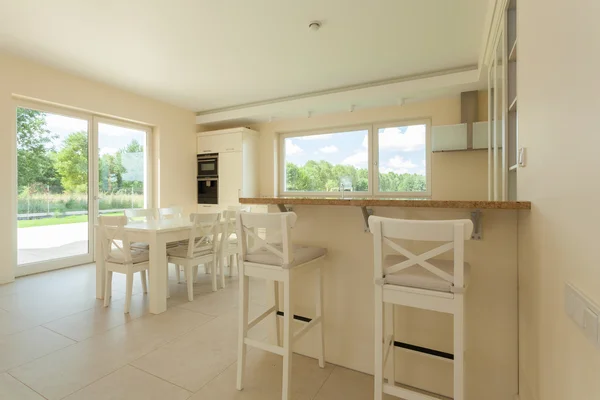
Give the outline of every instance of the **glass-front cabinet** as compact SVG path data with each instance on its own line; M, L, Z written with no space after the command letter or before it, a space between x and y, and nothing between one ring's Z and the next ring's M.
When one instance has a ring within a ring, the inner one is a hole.
M488 196L490 200L518 200L516 191L519 162L516 76L517 72L517 37L516 26L517 0L511 0L506 3L504 11L498 20L497 33L492 43L493 47L487 58L488 74L488 113L489 117L488 134Z

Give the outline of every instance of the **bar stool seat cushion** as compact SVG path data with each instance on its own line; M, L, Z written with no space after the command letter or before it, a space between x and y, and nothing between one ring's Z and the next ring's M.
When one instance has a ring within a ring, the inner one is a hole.
M452 292L452 283L449 282L436 275L419 265L414 265L395 273L386 275L385 278L385 283L391 285L411 287L442 292ZM451 275L454 275L454 262L450 260L429 259L428 262L441 270ZM390 267L408 259L401 255L389 255L384 258L383 264L385 268ZM464 276L465 288L468 284L470 279L470 273L471 267L468 263L464 263Z
M312 261L327 254L327 249L313 246L293 245L293 261L289 264L283 264L282 258L270 251L264 248L252 252L248 252L246 256L246 261L259 264L263 264L277 266L287 269ZM273 244L272 246L282 252L282 244Z

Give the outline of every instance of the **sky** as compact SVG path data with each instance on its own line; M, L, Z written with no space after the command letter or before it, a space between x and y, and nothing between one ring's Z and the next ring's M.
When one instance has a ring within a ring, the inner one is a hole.
M357 168L368 168L368 147L369 143L367 130L354 131L289 138L285 138L285 146L286 160L300 166L311 160L317 161L326 160L334 165L338 164L351 165ZM425 175L426 151L425 145L426 125L412 125L408 126L379 129L377 133L379 142L379 168L382 173L393 172L400 174L411 173Z
M99 123L99 129L98 136L100 155L109 154L114 154L121 148L125 147L134 139L144 145L145 143L145 132L113 125ZM55 148L60 149L66 137L71 133L81 131L88 132L88 122L86 120L54 114L45 113L46 126L51 132L60 136L54 142Z

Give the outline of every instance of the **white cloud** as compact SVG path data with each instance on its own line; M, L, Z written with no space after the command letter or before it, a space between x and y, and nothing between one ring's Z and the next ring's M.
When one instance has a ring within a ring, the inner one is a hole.
M415 125L413 126L408 126L405 133L401 133L399 128L386 128L379 131L379 147L386 150L417 151L425 149L425 141L426 125ZM366 144L363 141L363 146Z
M304 152L304 150L293 142L291 139L287 139L285 144L286 154L286 156L300 154Z
M394 172L398 174L402 174L412 172L410 171L418 166L411 161L407 160L400 156L395 156L386 162L380 169L384 172Z
M324 140L329 139L334 135L332 134L321 134L317 135L310 135L297 137L298 140Z
M99 149L100 156L107 154L114 155L118 152L119 149L111 147L103 147Z
M334 145L329 145L331 146L326 146L319 149L319 152L328 154L333 153L335 153L339 151L338 147L337 147Z
M368 153L365 151L360 151L346 158L342 161L342 164L349 165L351 165L357 168L367 168L368 160Z

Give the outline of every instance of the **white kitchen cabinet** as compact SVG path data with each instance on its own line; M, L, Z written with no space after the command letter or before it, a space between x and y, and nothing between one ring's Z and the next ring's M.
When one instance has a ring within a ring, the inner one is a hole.
M213 133L220 131L207 132L197 135L197 154L210 153L222 153L227 152L242 151L243 136L243 132L229 132L230 130L225 130L228 132L219 133Z
M436 126L432 126L432 151L448 151L467 150L467 124L465 123L452 125Z
M224 203L231 204L238 203L238 200L242 191L243 183L243 151L236 151L238 152L219 153L219 204Z
M221 212L229 206L239 206L239 197L258 197L258 167L259 163L258 148L259 133L246 128L233 128L218 131L202 132L197 134L197 154L218 153L218 205L217 212ZM199 205L199 209L210 209L203 205Z

